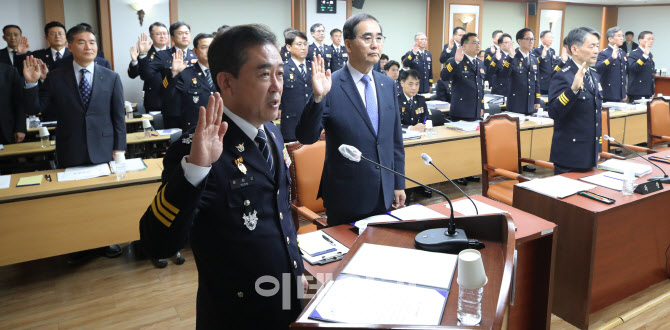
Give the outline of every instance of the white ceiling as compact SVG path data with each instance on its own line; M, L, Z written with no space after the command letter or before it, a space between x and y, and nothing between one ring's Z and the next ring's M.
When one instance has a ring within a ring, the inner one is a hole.
M559 2L576 3L586 4L609 5L640 5L661 4L666 4L670 5L670 0L559 0ZM545 2L544 0L540 2Z

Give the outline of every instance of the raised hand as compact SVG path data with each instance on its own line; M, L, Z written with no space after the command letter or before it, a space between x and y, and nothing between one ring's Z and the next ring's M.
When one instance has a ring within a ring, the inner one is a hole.
M515 57L516 51L514 47L512 47L514 46L510 47L509 55L513 58Z
M173 76L175 76L183 71L187 66L185 62L184 64L184 54L182 50L181 49L177 49L173 56L172 66L171 71L172 69Z
M585 73L586 72L584 71L588 69L588 65L585 61L581 66L577 73L575 75L571 88L574 92L575 91L579 89L583 87L583 81Z
M645 48L643 52L645 53L643 54L648 56L650 52L650 47L648 46L646 47Z
M319 55L311 62L312 70L312 86L314 98L316 103L318 103L322 101L324 97L328 94L332 86L331 71L325 69L324 59Z
M39 63L41 73L40 80L45 80L49 71L47 64L45 63L40 59L36 59L37 62L38 60L38 65Z
M24 65L23 70L24 76L26 83L36 83L41 78L42 74L42 67L40 59L36 59L31 55L24 60Z
M29 51L30 47L27 37L21 37L19 44L17 48L17 54L21 55L26 53Z
M612 45L613 50L612 53L612 57L613 59L617 59L618 57L618 47L615 43L615 45Z
M132 45L130 49L130 54L132 62L137 62L139 53L138 53L137 49L135 45Z
M568 51L566 46L563 46L561 50L561 60L565 63L567 63L568 59Z
M490 48L490 53L492 54L496 51L495 46L493 43Z
M186 162L203 167L208 167L219 159L223 149L223 145L222 141L228 127L228 123L222 121L222 117L224 105L219 92L209 97L207 108L201 106L199 110L199 117L196 129L193 135L190 154Z
M549 48L545 46L541 47L543 48L541 56L542 58L546 58L547 53L548 49Z
M412 52L415 54L419 52L420 50L420 49L417 42L415 42L413 47Z
M454 58L456 62L461 62L463 60L464 56L463 50L462 47L459 47L456 51Z
M152 44L152 42L146 33L142 33L138 38L138 46L137 46L139 54L146 55L151 48Z
M453 38L450 38L449 43L449 45L448 48L450 52L452 50L454 46L454 42Z

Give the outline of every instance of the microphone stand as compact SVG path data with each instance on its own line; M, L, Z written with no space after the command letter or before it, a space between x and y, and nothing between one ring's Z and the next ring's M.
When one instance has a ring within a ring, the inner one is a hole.
M651 177L646 180L650 181L658 181L662 183L669 184L670 184L670 178L666 172L660 167L656 164L650 161L649 159L645 158L633 150L615 140L613 137L609 136L608 135L606 139L612 142L615 142L620 146L635 154L637 156L645 160L651 164L659 169L664 175L665 176L657 176Z
M468 194L467 194L447 176L435 165L433 164L432 160L428 163L431 165L440 173L454 186L466 197L470 200L473 205L477 215L479 215L479 213L477 207L475 203L470 197Z

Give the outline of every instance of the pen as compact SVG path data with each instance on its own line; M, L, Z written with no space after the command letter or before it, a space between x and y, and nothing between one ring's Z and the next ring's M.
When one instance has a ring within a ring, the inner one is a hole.
M604 175L605 177L621 181L622 181L624 180L615 177L607 176L609 175Z
M53 181L52 180L50 176L51 175L45 174L45 179L49 182Z
M425 117L424 118L423 124L425 125L427 118L427 116Z
M331 245L335 246L334 242L327 237L326 235L322 235L323 239L330 243Z

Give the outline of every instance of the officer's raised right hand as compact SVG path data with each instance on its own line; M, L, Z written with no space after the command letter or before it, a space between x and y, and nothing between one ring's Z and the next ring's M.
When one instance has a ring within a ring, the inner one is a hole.
M588 69L588 65L587 62L584 62L578 71L575 75L571 88L573 91L577 91L579 89L583 86L583 81L585 73L586 72L584 71Z
M207 108L201 106L199 112L199 117L196 129L193 135L191 149L187 162L202 167L208 167L219 159L223 149L223 145L222 141L228 127L228 123L222 122L223 108L223 100L218 92L209 97Z
M151 41L146 33L142 33L138 38L138 51L140 55L147 55L148 51L150 50L152 45L152 41Z
M318 103L322 101L329 92L332 86L331 72L330 69L325 70L325 63L323 58L319 55L311 62L312 70L312 86L314 98L315 102Z
M456 51L454 58L456 62L460 62L462 61L464 57L463 48L461 47L459 47Z
M568 51L567 46L563 46L562 50L561 51L561 58L562 62L566 63L568 60Z

